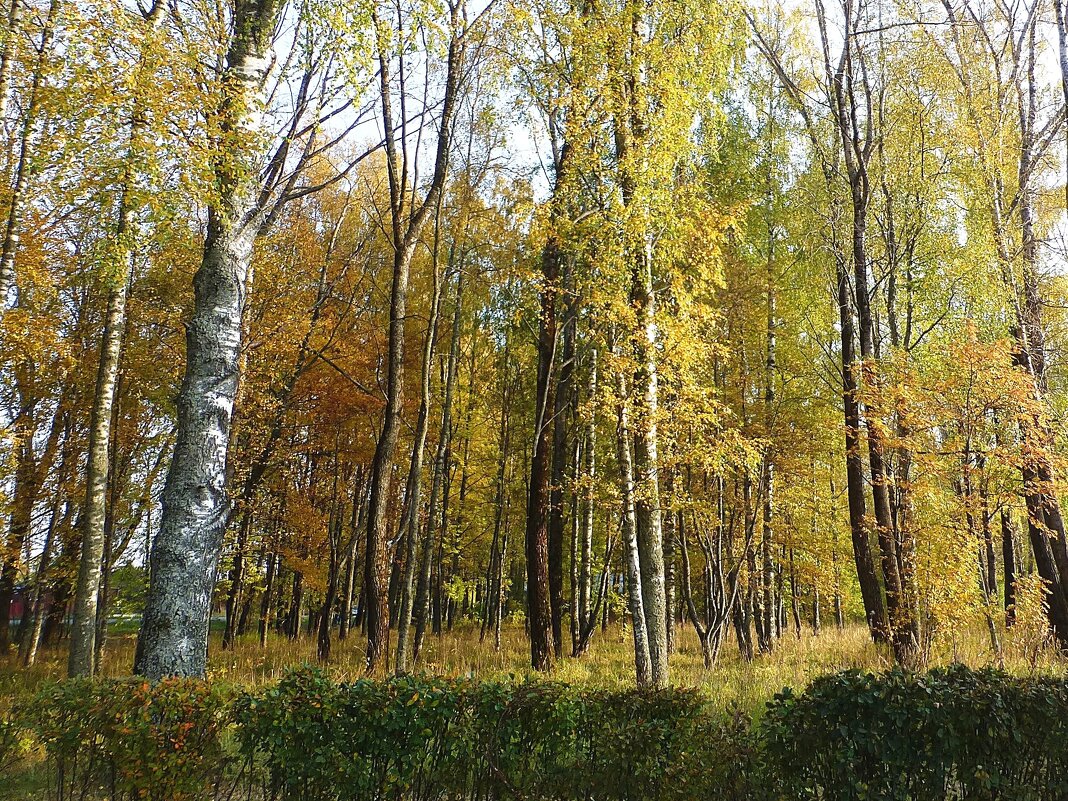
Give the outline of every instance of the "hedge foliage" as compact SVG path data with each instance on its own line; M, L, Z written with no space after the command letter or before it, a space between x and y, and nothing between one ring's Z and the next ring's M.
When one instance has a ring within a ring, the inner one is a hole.
M1068 799L1068 680L1048 677L1019 678L991 669L973 671L959 665L922 675L896 670L880 675L851 671L818 678L799 697L787 689L772 701L761 727L766 763L776 766L779 796L789 798L878 799L882 801L930 801L948 799L975 801L1045 801Z
M289 799L327 800L388 799L604 798L633 799L747 798L745 767L751 759L748 725L711 709L699 692L684 690L612 692L586 691L556 683L501 684L460 682L428 678L401 678L382 683L367 681L336 685L313 670L291 674L275 688L239 699L234 710L243 755L265 767L265 796Z
M44 746L52 796L64 799L297 799L309 801L471 799L648 799L668 801L818 799L1068 801L1068 680L1049 678L1018 678L993 670L973 671L957 666L923 675L896 670L877 675L852 671L820 678L800 695L787 690L773 698L759 723L715 707L697 690L609 691L538 682L489 683L421 677L337 683L311 667L294 671L275 686L233 695L196 681L69 681L44 689L11 720Z
M48 753L54 796L60 799L143 799L147 801L197 801L214 796L224 776L226 760L223 736L230 718L228 695L205 682L172 678L153 685L140 679L91 681L75 678L43 689L21 715Z

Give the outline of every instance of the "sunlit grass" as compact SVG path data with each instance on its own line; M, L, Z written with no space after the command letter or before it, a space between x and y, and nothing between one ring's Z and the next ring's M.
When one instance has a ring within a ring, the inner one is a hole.
M773 651L745 662L732 639L725 641L716 664L710 670L704 667L698 639L690 626L678 626L670 675L673 685L702 688L716 704L732 704L757 713L766 701L785 686L802 688L816 676L848 668L885 669L892 664L888 650L872 643L864 625L852 624L841 630L826 626L818 636L805 629L799 638L791 631L777 642ZM504 628L500 651L494 649L491 638L480 642L478 625L463 623L438 637L428 633L417 670L437 675L498 679L529 677L529 648L524 630L519 625ZM292 666L316 663L315 637L306 634L294 640L272 634L262 649L255 634L239 639L234 648L223 651L219 635L214 634L209 651L209 677L227 684L252 687L275 682ZM972 667L1000 664L1013 673L1064 673L1068 662L1051 647L1038 647L1014 636L1002 636L1002 660L997 659L985 627L977 625L948 632L937 637L923 666L928 668L958 660ZM563 682L602 687L626 687L634 684L631 634L617 622L596 633L590 652L577 659L566 656L558 661L550 677ZM0 695L24 692L49 679L62 678L66 668L66 648L44 650L38 663L29 669L19 667L12 657L0 663ZM344 641L335 640L327 672L338 681L363 677L365 639L357 632ZM101 671L106 676L128 676L133 662L135 634L125 632L109 638Z

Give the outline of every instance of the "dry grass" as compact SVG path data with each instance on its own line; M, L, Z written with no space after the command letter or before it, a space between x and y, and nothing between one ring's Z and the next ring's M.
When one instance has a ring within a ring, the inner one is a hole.
M679 626L676 651L671 664L673 684L703 688L714 701L756 711L783 686L803 687L817 675L849 668L883 669L891 665L889 653L871 642L863 625L851 625L842 630L827 628L819 635L785 636L771 654L761 655L749 663L742 660L733 641L725 642L717 665L706 671L696 636L690 627ZM529 676L527 640L521 627L506 628L500 651L495 651L490 642L480 643L478 628L467 623L440 637L428 635L420 669L432 674L493 679ZM262 650L255 636L241 639L233 650L222 651L218 637L213 635L209 663L210 678L230 684L252 687L276 681L292 666L315 662L315 640L308 635L294 641L273 635ZM935 640L925 667L959 661L974 667L1000 663L1014 673L1065 673L1068 662L1053 650L1019 637L1003 637L1002 659L996 657L984 626L955 629ZM630 633L616 625L596 634L590 652L579 659L562 658L551 677L566 682L599 687L625 687L634 684ZM10 660L0 662L0 695L23 692L46 680L63 677L66 665L65 649L44 652L38 664L26 671ZM353 679L364 675L362 636L334 643L332 659L326 670L337 679ZM103 673L111 677L129 674L135 642L133 633L111 637L104 658Z

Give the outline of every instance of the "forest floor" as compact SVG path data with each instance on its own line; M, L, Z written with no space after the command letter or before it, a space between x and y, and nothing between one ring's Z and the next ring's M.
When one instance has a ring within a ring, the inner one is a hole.
M765 702L787 685L801 690L816 676L851 668L882 670L893 664L888 650L873 644L864 625L855 623L842 628L826 627L816 636L807 628L797 637L791 629L769 654L761 654L748 663L742 660L732 637L724 643L715 666L705 669L698 640L691 627L680 625L671 662L671 680L674 685L703 688L715 703L732 704L751 713L759 713ZM431 674L498 679L529 676L529 647L523 627L514 624L503 631L500 651L494 649L491 637L480 643L478 626L465 622L440 636L428 635L418 669ZM973 668L994 664L1017 674L1042 673L1062 675L1068 672L1068 659L1026 635L1002 632L1000 659L993 649L985 626L954 629L937 637L920 669L959 661ZM273 635L262 649L255 634L241 638L231 650L221 649L221 634L213 636L209 652L209 678L233 685L249 687L275 682L290 668L316 662L315 636L306 634L295 640ZM596 633L589 652L578 659L563 657L549 677L563 682L602 687L626 687L634 684L631 634L616 623ZM66 648L43 651L33 668L21 668L13 658L0 659L0 696L22 695L44 682L64 677L66 666ZM363 676L365 640L358 635L334 642L327 672L336 679L347 680ZM109 636L101 672L108 676L127 676L132 666L136 636L132 630Z

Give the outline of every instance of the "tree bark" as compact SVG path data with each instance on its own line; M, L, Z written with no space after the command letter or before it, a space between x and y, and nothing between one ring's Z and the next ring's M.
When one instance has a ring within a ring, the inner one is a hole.
M449 352L446 368L445 386L437 444L432 475L426 527L420 552L419 571L414 607L415 631L413 658L417 659L422 647L431 602L432 576L435 544L439 545L446 523L447 489L449 464L451 460L452 420L460 354L460 329L464 289L464 274L462 269L458 276Z
M109 293L107 309L90 423L88 460L86 471L86 495L82 518L83 526L80 564L74 604L74 613L67 676L92 676L97 671L95 661L97 626L97 610L105 545L105 517L108 480L112 414L125 318L126 293L130 275L123 275L122 286L113 288Z
M1005 618L1007 626L1011 626L1015 621L1015 589L1016 573L1015 530L1009 511L1002 508L1000 514L1004 601Z
M629 407L630 403L626 379L621 371L617 371L617 431L616 442L617 460L620 472L620 489L622 505L622 527L624 544L625 574L634 642L636 679L639 687L651 686L654 682L652 661L648 630L648 614L644 607L645 595L642 589L641 552L639 542L635 495L636 488L632 454L632 438Z
M397 675L403 675L408 671L411 649L410 633L415 579L418 556L419 523L422 504L422 464L429 424L430 391L435 348L437 323L440 307L442 282L437 263L438 232L436 219L435 232L433 282L431 306L424 342L420 381L421 395L409 472L407 481L408 513L405 523L405 556L401 592L400 610L398 614L395 671ZM458 317L461 309L459 298L460 291L458 286L458 300L454 316ZM462 274L457 283L462 283ZM436 213L440 214L440 204ZM457 324L454 319L454 331Z
M556 660L562 656L563 640L562 623L564 602L563 586L564 556L563 539L564 524L564 484L568 480L567 471L569 442L572 438L567 417L572 408L573 380L575 354L576 320L574 292L574 270L571 259L561 258L557 303L562 302L560 331L558 335L563 344L552 404L552 440L549 519L548 526L548 574L554 653Z
M841 352L843 387L842 395L845 426L845 444L848 511L854 558L869 630L876 642L887 638L887 619L868 536L864 471L860 453L860 418L854 349L853 316L849 301L850 285L844 265L836 259L838 297L841 333Z
M557 329L556 310L561 268L565 256L561 239L555 230L551 230L541 253L542 286L540 293L540 315L537 348L538 358L535 401L535 421L525 529L525 547L527 563L527 618L530 637L532 667L536 670L549 670L556 648L554 639L549 579L549 536L552 412L555 408L555 371L558 334ZM563 197L570 180L572 154L570 145L565 142L561 150L552 202L550 208L550 226L560 225L565 213Z

